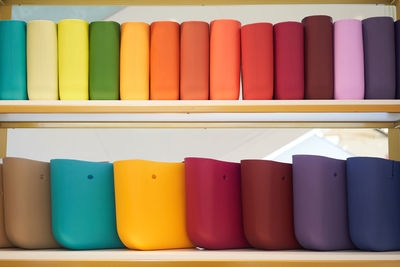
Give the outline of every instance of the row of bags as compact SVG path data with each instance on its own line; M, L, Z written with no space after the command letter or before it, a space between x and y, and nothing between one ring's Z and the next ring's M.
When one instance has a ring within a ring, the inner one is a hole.
M0 206L0 243L2 247L15 246L30 249L65 247L71 249L95 249L127 247L131 249L148 250L199 247L209 249L225 249L253 247L260 249L286 249L339 250L356 249L381 251L400 250L400 162L376 158L354 157L346 161L311 155L294 155L292 164L261 160L243 160L239 164L203 158L185 158L184 163L165 163L140 160L127 160L111 163L56 159L48 163L18 158L4 158L2 170L4 198ZM3 204L5 228L3 223Z
M239 98L241 68L243 81L243 99L396 99L396 77L400 79L400 56L396 56L396 45L400 46L400 27L400 22L395 23L391 17L372 17L362 21L353 19L337 21L333 24L330 16L308 16L302 22L264 23L249 24L242 27L240 22L235 20L216 20L210 23L191 21L180 24L169 21L154 22L150 25L140 22L129 22L121 25L111 21L99 21L90 23L80 20L62 20L58 23L40 20L26 23L22 21L0 21L0 99L63 100L149 100L192 100L197 99L234 100ZM397 84L397 98L400 98L400 80Z

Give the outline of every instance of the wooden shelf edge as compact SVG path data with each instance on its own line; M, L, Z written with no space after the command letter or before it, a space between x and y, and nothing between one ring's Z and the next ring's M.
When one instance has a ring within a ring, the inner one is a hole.
M205 101L168 101L170 100L162 101L22 101L2 100L0 103L0 113L4 114L9 113L366 113L373 112L400 113L400 100L297 100L267 100Z
M118 5L122 6L133 5L240 5L263 4L378 4L395 5L394 1L388 0L2 0L5 5Z
M39 250L27 250L11 248L9 249L0 249L0 260L45 260L62 261L66 260L83 261L164 261L221 261L230 262L236 261L240 262L287 261L298 261L311 262L315 261L328 262L369 261L400 261L400 251L380 252L356 251L320 251L298 250L274 251L249 249L215 250L180 249L170 250L140 251L136 250L122 249L86 250L82 251L76 250L57 249Z
M0 251L0 266L60 266L64 267L75 266L91 267L94 266L143 266L147 267L154 266L163 267L176 266L180 267L189 266L221 267L228 266L238 267L247 266L274 266L323 267L327 266L334 267L344 267L348 266L357 267L392 267L399 266L400 260L400 251L378 253L372 252L350 251L317 252L311 251L280 251L240 250L201 251L193 249L151 251L137 251L124 249L118 250L102 250L80 251L56 250L32 250L6 249Z

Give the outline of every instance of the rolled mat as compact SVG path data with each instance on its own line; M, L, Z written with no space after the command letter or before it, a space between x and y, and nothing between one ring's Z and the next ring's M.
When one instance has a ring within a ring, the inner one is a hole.
M0 23L0 100L24 100L28 99L27 95L26 74L26 24L24 21L10 20L1 20Z
M121 100L149 100L149 66L150 56L149 52L150 46L150 28L147 23L139 22L129 22L121 24L120 73L120 96Z
M301 248L295 237L294 233L293 208L292 165L283 163L263 160L241 160L241 176L243 221L246 238L253 247L263 249L294 249Z
M293 155L293 183L294 205L294 214L295 234L297 239L301 246L307 249L320 250L342 250L354 248L349 235L347 208L346 179L346 161L319 156L305 155Z
M347 166L348 204L350 233L353 243L360 249L377 251L400 250L400 211L399 207L400 199L400 162L377 158L359 157L347 159Z
M239 99L240 91L240 32L241 22L234 20L215 20L211 22L210 45L210 100L235 100Z
M52 224L53 232L56 239L62 246L71 249L95 249L118 248L123 247L117 233L115 209L113 163L89 162L76 160L60 159L56 159L50 161L51 173L51 192Z
M41 20L34 20L27 23L27 84L28 96L30 100L59 100L58 85L58 65L57 32L57 24L51 21Z
M209 100L209 23L198 21L188 21L181 24L180 72L180 99L185 100Z
M180 66L179 59L179 33L180 29L178 23L170 21L160 21L151 23L150 52L150 98L153 100L179 100L179 70Z
M400 99L400 22L399 20L395 22L395 32L396 56L396 98L399 99Z
M360 20L352 19L340 20L334 23L334 72L335 70L334 95L335 99L364 99L364 57L363 46L362 23Z
M275 60L275 87L274 98L282 100L299 99L304 99L304 29L303 24L296 22L283 22L274 25L274 38Z
M112 21L96 21L89 24L89 42L90 46L89 53L89 92L91 100L119 100L119 78L120 56L120 24Z
M59 78L59 95L61 100L89 100L89 89L88 85L89 79L89 25L87 21L69 19L59 21L58 26L58 56Z
M189 237L193 244L198 247L209 249L228 249L249 247L244 234L241 204L240 163L232 163L202 158L185 158L186 199L187 229Z
M364 58L365 66L365 99L394 99L396 92L396 72L395 43L395 35L393 18L389 17L372 17L362 21L363 27Z
M52 229L51 206L50 165L48 162L42 162L19 158L3 158L4 197L5 221L6 232L8 237L12 244L18 247L26 249L39 249L56 248L60 247L53 236Z
M246 25L241 28L241 41L242 65L243 100L265 100L273 98L274 78L274 64L273 41L273 26L269 23L255 23Z
M305 60L305 99L333 99L334 92L333 61L333 31L332 18L328 16L319 15L315 16L311 16L304 18L302 22L304 26Z
M114 162L117 221L118 232L123 243L129 248L143 250L169 249L186 248L193 247L186 232L185 197L185 172L183 163L170 163L156 162L141 160L124 160Z

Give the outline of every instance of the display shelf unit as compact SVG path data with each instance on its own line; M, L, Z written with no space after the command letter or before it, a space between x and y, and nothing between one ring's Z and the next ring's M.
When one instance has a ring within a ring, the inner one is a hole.
M0 101L0 157L5 156L7 147L7 128L101 128L105 127L122 128L270 128L389 128L389 155L391 159L400 160L400 100L358 100L346 101L332 100L270 101L263 101ZM182 250L150 251L109 250L91 251L37 250L1 249L0 254L0 266L159 266L329 266L396 267L400 266L400 251L379 253L355 251L324 252L306 251L273 251L239 250L203 251L192 249ZM400 0L209 0L0 0L0 19L11 19L12 5L222 5L245 4L383 4L396 6L398 17L400 17Z

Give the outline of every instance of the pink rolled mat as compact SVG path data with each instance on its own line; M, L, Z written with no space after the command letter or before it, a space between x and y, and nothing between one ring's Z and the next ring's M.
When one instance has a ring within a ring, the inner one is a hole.
M350 19L336 21L334 24L334 99L364 99L364 58L363 45L362 24L361 20Z

